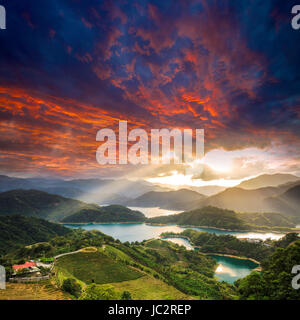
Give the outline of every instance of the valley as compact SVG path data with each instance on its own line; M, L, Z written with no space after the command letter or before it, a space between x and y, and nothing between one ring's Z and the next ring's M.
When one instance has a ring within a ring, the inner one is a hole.
M101 201L92 203L48 193L42 190L24 189L8 190L0 194L0 263L6 267L8 277L19 277L11 271L13 265L20 265L29 260L39 263L44 260L52 266L48 271L42 268L40 272L49 276L49 281L28 285L24 292L29 292L34 286L38 292L52 299L51 291L60 299L123 299L128 296L132 299L206 299L215 300L248 297L244 287L248 285L247 279L260 270L267 268L269 259L276 259L281 249L286 251L289 246L296 246L299 241L299 231L296 227L298 220L299 186L295 180L276 186L264 186L258 189L251 189L251 185L261 184L262 178L247 185L247 189L229 188L209 197L189 189L148 191L131 200L124 193L120 204L100 205ZM13 299L12 288L15 288L15 299L22 298L19 289L27 284L15 283L8 283L7 299ZM273 211L264 211L261 204L278 209ZM247 210L236 210L225 208L228 206ZM92 182L80 181L81 186Z

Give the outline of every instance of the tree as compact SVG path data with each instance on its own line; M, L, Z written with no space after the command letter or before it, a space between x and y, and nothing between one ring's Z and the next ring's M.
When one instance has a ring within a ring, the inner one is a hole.
M93 283L93 284L88 285L86 289L83 293L80 298L80 300L119 300L118 295L113 286L109 285L98 285Z
M131 293L128 291L124 291L121 296L121 300L132 300Z
M300 260L300 240L298 240L284 248L279 248L269 257L264 261L262 273L253 272L246 277L237 281L236 285L240 294L242 299L253 299L258 300L262 299L275 300L299 300L300 298L299 292L292 287L291 282L295 275L291 273L293 266L298 265ZM292 234L289 238L293 238Z
M67 292L76 297L77 299L81 294L82 290L81 286L76 280L71 278L68 278L64 280L62 286L63 291Z

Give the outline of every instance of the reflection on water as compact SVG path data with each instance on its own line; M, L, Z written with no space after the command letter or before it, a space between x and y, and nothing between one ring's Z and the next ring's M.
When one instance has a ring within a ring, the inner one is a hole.
M217 274L226 274L230 276L230 277L234 277L238 275L237 274L236 271L224 265L220 264L219 264L215 272Z
M171 241L172 242L185 247L188 250L194 250L193 246L190 243L187 239L181 238L173 238L169 237L171 238L165 237L167 238L163 238L163 240Z
M160 207L148 207L150 208L142 207L127 207L130 208L132 210L136 210L142 212L147 218L151 218L159 216L164 216L181 213L182 211L169 210L158 208Z
M214 255L208 255L218 261L218 266L215 272L215 276L221 281L225 281L229 283L233 284L237 279L242 278L250 274L252 270L259 266L257 264L250 260L245 259L241 259L230 257Z
M253 239L260 239L264 241L265 240L270 238L270 239L274 240L278 240L284 236L284 234L270 233L262 233L249 232L245 233L238 233L237 232L236 237L240 239L246 238Z

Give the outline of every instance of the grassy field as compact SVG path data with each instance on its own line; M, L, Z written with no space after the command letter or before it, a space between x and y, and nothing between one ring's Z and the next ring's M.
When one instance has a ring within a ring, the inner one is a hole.
M194 298L183 293L179 291L173 287L161 281L149 276L145 276L136 280L119 282L115 283L111 283L115 288L115 289L121 293L126 290L130 292L133 299L136 300L190 300Z
M130 268L123 263L114 261L113 259L99 252L81 252L79 253L62 257L58 259L57 266L58 270L66 271L73 276L87 284L94 282L98 284L105 284L107 283L134 280L142 276L143 275L139 272Z
M69 299L68 295L64 293L60 290L55 288L53 285L48 282L43 282L39 283L24 284L12 283L6 283L6 290L0 290L0 300L65 300Z

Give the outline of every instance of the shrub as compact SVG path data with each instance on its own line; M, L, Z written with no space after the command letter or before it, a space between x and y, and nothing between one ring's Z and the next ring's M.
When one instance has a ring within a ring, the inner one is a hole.
M70 278L68 278L64 280L62 286L62 290L69 293L77 298L81 295L81 293L82 289L80 284L74 279Z
M131 293L128 291L124 291L121 296L121 300L132 300Z

